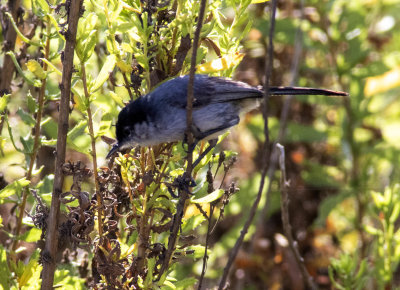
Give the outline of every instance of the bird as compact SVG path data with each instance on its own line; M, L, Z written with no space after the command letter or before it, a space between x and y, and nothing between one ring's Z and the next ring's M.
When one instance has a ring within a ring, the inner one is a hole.
M187 94L189 75L184 75L166 81L147 94L129 103L120 111L116 125L116 137L117 141L107 155L107 159L114 155L117 151L136 146L151 146L168 142L185 141L187 126L186 116ZM193 125L191 129L194 137L194 146L201 140L209 141L210 146L206 149L207 153L216 145L218 136L239 123L241 115L257 107L264 94L262 87L255 87L243 82L233 80L228 78L216 77L200 74L195 74L193 87L194 91L192 119ZM270 86L269 95L314 95L337 96L348 96L345 92L322 89L301 87L280 87Z

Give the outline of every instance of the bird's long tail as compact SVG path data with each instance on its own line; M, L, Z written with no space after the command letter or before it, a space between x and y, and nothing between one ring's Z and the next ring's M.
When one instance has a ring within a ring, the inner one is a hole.
M348 93L343 92L324 89L311 88L301 87L270 87L270 95L316 95L337 96L348 96Z

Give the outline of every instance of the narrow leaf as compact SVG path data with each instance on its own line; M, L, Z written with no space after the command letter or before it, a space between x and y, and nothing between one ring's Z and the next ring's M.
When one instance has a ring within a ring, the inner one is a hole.
M34 80L26 76L24 72L22 70L16 59L15 55L12 51L8 51L10 52L5 53L10 56L16 68L19 73L24 79L26 81L30 84L36 87L40 87L42 83L41 82L40 80Z
M224 194L224 190L222 189L217 189L211 193L201 198L195 199L194 199L190 202L195 203L210 203L218 199Z
M4 188L0 191L0 198L6 198L17 193L21 192L23 188L29 185L30 183L30 181L25 178L21 178L21 179L15 181L11 183Z
M113 70L115 66L116 62L116 56L113 54L112 54L107 57L107 58L93 85L91 88L91 93L92 93L98 90L104 83L109 77L109 75Z

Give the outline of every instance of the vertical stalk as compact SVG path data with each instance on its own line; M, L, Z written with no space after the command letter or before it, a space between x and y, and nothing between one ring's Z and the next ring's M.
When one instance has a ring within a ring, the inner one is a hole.
M0 97L4 93L10 92L11 81L12 79L15 67L10 56L4 53L4 57L3 66L0 70ZM6 25L2 26L7 28L7 30L2 31L4 38L3 42L4 46L3 48L5 52L14 50L17 33L12 27L11 22L6 16L4 20ZM17 12L20 7L20 0L8 0L8 11L12 14L13 19L17 19ZM0 131L1 134L1 128Z
M186 108L187 126L186 132L189 151L187 155L187 166L185 174L184 172L185 182L190 183L193 166L193 151L191 147L193 143L192 124L192 116L194 92L194 82L197 51L198 45L199 47L200 34L203 22L207 0L201 0L199 13L196 30L194 36L192 50L190 74L187 91L187 104ZM170 235L168 241L168 248L165 254L164 260L159 273L158 280L165 273L169 266L178 241L179 232L184 212L186 202L189 197L189 190L188 187L179 192L180 196L178 203L176 212L173 219L173 224L170 231Z
M95 182L95 193L97 201L98 228L100 239L103 234L103 225L102 221L103 217L102 211L103 207L102 200L100 194L100 188L98 178L97 161L96 146L96 139L94 134L93 123L92 113L90 105L90 95L87 88L87 84L85 67L84 63L81 63L81 67L82 79L85 97L87 101L88 126L90 138L91 138L91 145L92 149L91 153L92 157L94 178Z
M52 199L48 221L45 248L42 253L43 261L42 282L41 289L49 290L53 289L54 275L57 263L55 259L58 248L58 224L60 208L60 195L62 191L64 176L63 177L62 167L65 162L66 146L70 106L69 108L71 89L71 82L73 70L73 62L75 45L78 22L80 15L80 9L82 4L82 0L79 1L71 1L68 12L68 29L66 33L66 40L64 53L62 81L60 85L61 95L59 110L58 131L56 150L56 159Z
M34 134L34 144L32 152L30 156L30 160L28 170L26 176L27 180L31 181L32 177L32 174L37 155L40 145L40 135L42 115L43 113L44 102L46 83L47 78L42 80L42 85L39 92L37 100L38 104L38 111L36 115L36 121L33 134ZM22 200L18 208L19 209L15 234L15 240L13 241L12 250L15 251L18 245L18 237L20 234L22 226L22 222L24 215L26 204L27 198L29 194L29 186L24 188ZM49 17L47 17L46 41L45 50L45 58L48 59L50 50L50 40L51 26ZM48 67L47 63L43 62L43 69L45 73Z
M269 37L269 45L268 49L265 73L264 98L265 103L262 111L264 120L264 132L265 140L262 153L262 160L267 160L269 153L269 144L268 119L269 87L269 82L272 71L273 63L273 43L275 27L275 19L277 4L277 0L273 0L271 3L271 11ZM252 205L249 215L241 231L240 235L230 253L228 261L219 284L218 289L225 289L230 269L236 257L251 224L255 216L264 188L268 166L268 162L264 162L258 192L255 200Z

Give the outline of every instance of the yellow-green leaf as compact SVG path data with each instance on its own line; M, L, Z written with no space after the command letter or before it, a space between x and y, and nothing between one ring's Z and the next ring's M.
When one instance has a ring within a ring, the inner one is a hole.
M224 194L224 190L222 189L217 189L211 193L201 198L195 199L194 199L190 202L195 203L210 203L218 199Z
M243 58L245 54L236 52L214 60L197 66L197 71L200 73L210 73L229 69L239 64Z
M34 75L40 79L44 79L46 78L46 74L41 65L35 60L32 59L28 61L26 65L27 65L28 70L31 71Z
M397 67L381 75L367 78L366 83L364 88L364 92L365 96L371 96L376 94L379 93L385 92L393 88L399 87L400 85L400 66Z
M121 108L125 106L123 102L121 97L115 93L110 91L110 93L109 93L111 97L116 103L117 105L121 107Z
M116 56L113 54L112 54L107 57L107 58L93 85L91 88L91 93L92 93L99 89L109 77L109 75L113 70L115 66L116 62Z
M117 64L118 68L119 67L122 72L126 73L130 73L132 71L132 67L131 65L126 63L122 61L118 61Z
M0 191L0 199L2 198L6 198L17 193L20 193L24 187L30 184L30 181L25 178L21 178L21 179L15 181L8 185Z

